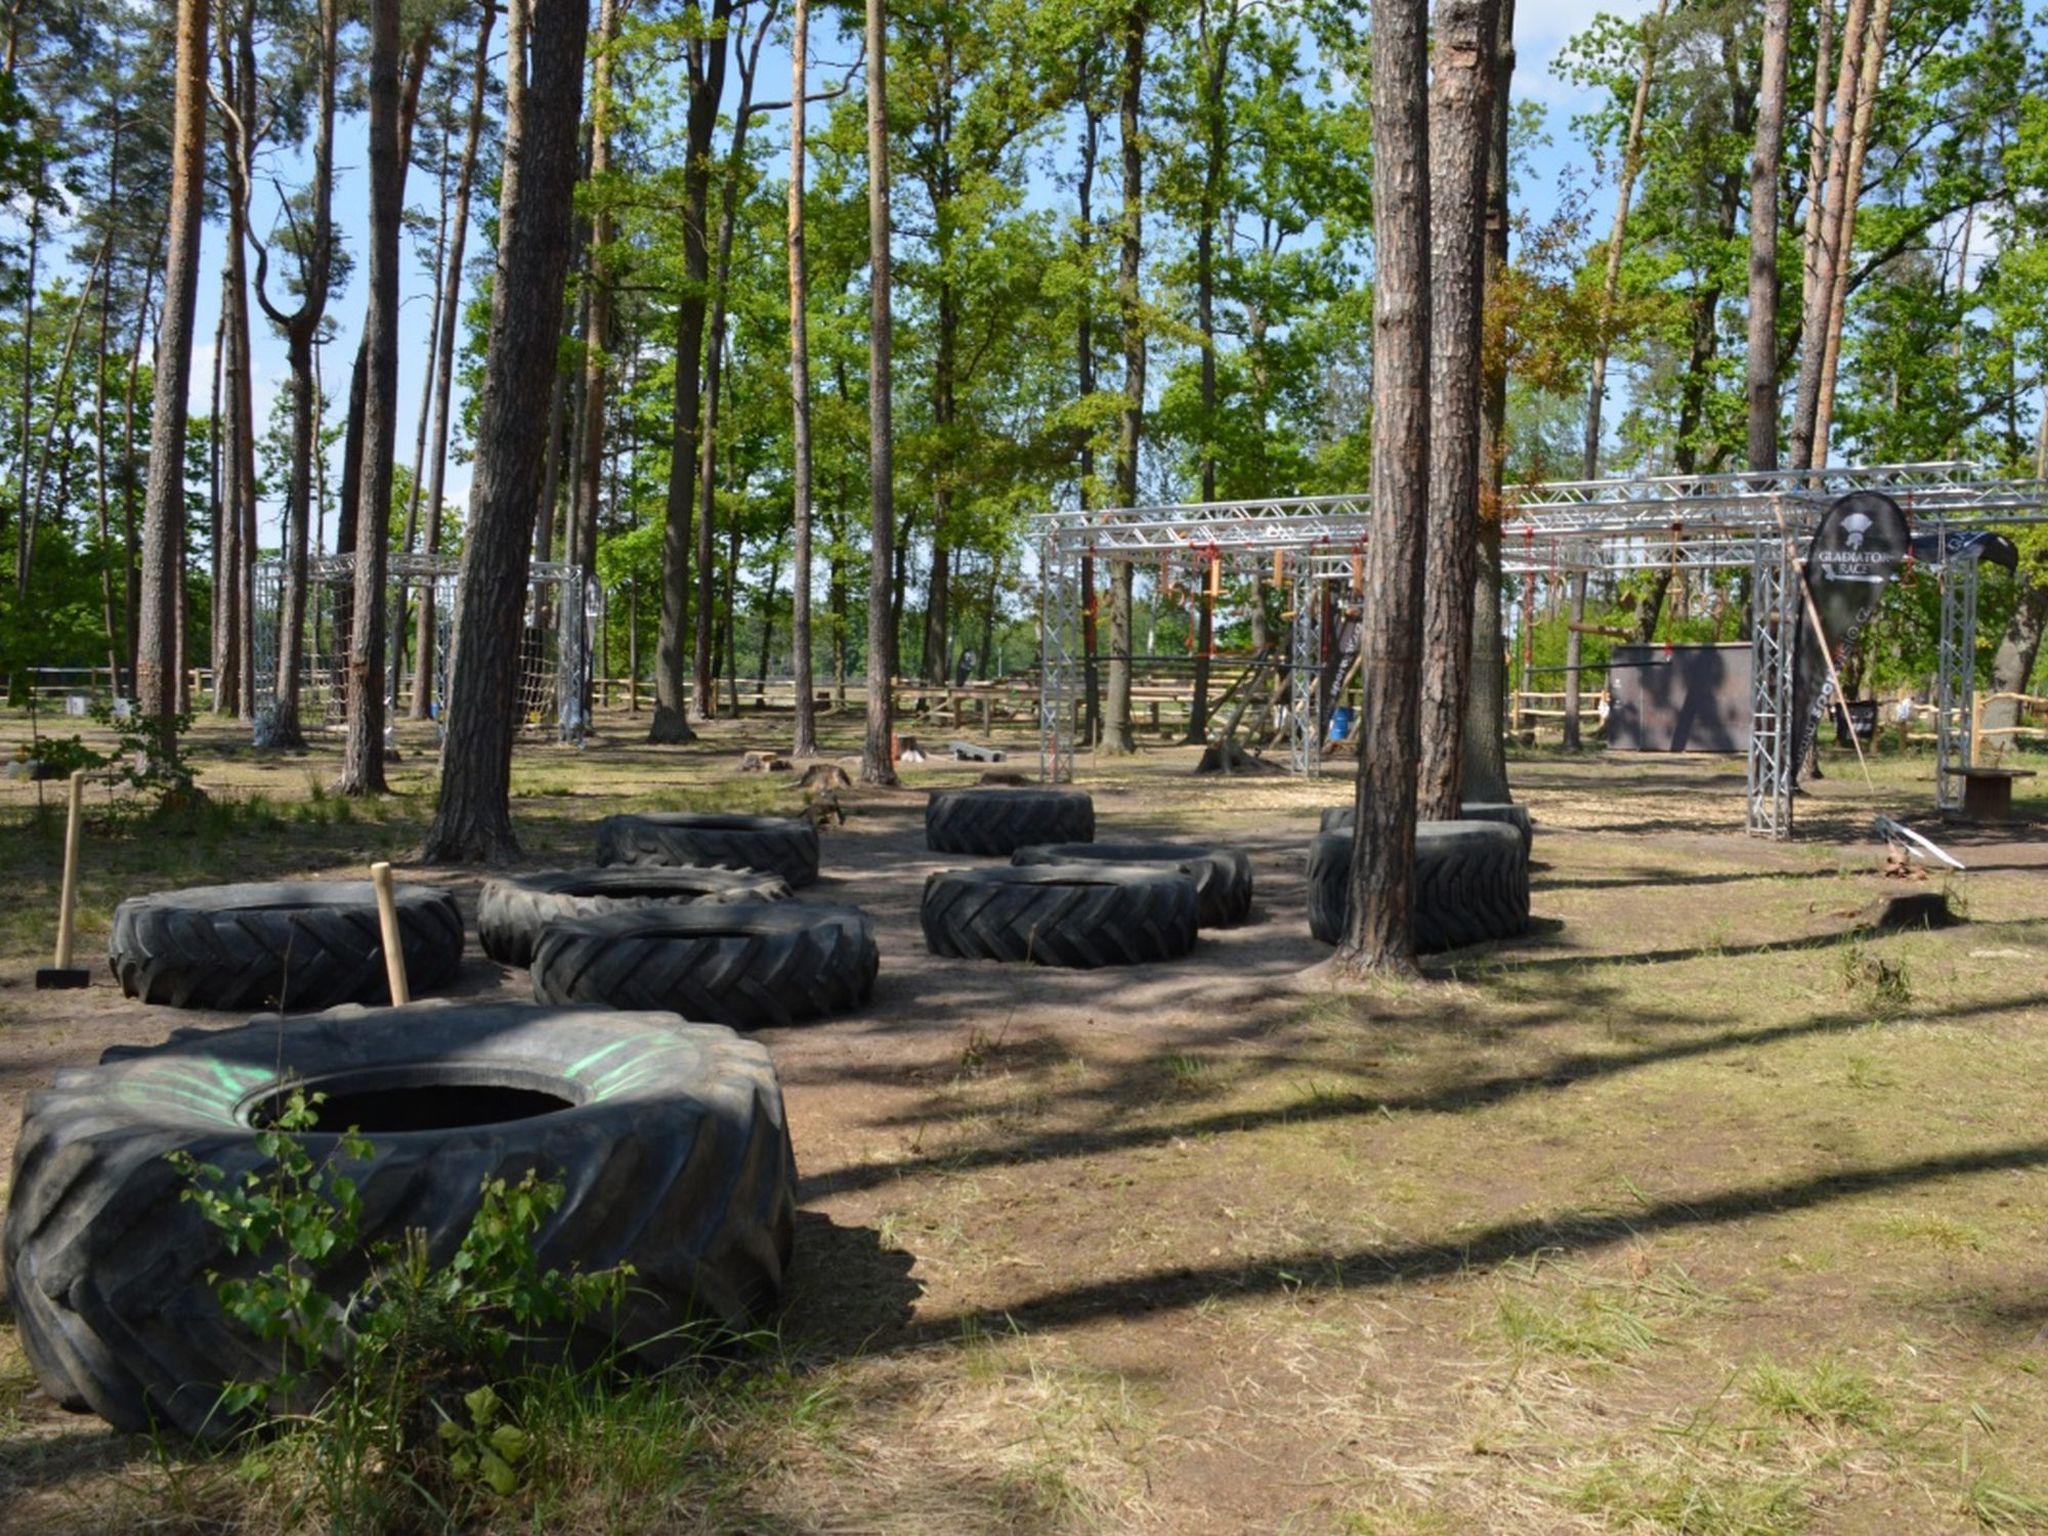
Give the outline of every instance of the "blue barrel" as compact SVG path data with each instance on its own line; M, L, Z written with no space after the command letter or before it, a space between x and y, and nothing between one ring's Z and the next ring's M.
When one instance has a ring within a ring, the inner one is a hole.
M1332 741L1340 741L1348 738L1352 731L1356 716L1355 710L1347 706L1339 706L1332 711L1330 727L1330 737Z

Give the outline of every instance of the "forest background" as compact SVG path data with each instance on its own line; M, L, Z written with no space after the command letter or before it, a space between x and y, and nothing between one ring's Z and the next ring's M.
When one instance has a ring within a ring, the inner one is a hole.
M895 535L886 584L902 673L995 675L1035 664L1035 577L1026 520L1051 506L1359 491L1369 480L1373 258L1367 19L1359 7L1204 0L963 5L927 0L890 10L889 144L896 177ZM594 8L570 290L562 315L537 553L588 564L607 595L599 665L699 712L738 676L788 674L794 616L788 213L790 5L616 0ZM1664 0L1615 14L1565 6L1517 17L1510 278L1488 297L1495 355L1509 373L1505 480L1743 468L1751 162L1761 74L1761 6ZM1789 386L1806 358L1801 271L1819 122L1834 134L1842 35L1875 42L1845 140L1858 186L1818 457L1853 463L1971 458L1999 474L2039 474L2048 444L2048 124L2040 31L2007 0L1791 8L1780 204L1778 370ZM171 13L121 0L10 1L0 98L0 665L17 697L31 667L109 666L124 690L135 676L144 488L170 180ZM354 461L349 382L363 332L369 173L362 8L333 0L228 0L213 7L205 233L187 454L183 659L219 683L194 705L247 714L259 649L247 568L280 554L293 492L304 494L313 549L347 548ZM495 246L504 18L457 0L408 0L400 19L405 228L391 548L459 553ZM810 591L820 685L865 672L869 545L865 83L859 12L823 7L811 22L806 205L817 560ZM1651 573L1584 591L1544 582L1531 648L1540 688L1566 660L1570 621L1670 640L1739 637L1738 583ZM1986 683L2025 689L2048 608L2044 542L2023 532L2020 576L1987 584L1980 664ZM1851 686L1924 686L1933 666L1934 584L1894 587ZM1183 658L1200 645L1198 573L1138 570L1133 650ZM1241 572L1212 614L1219 650L1246 652L1278 604ZM294 486L291 324L303 331L317 437ZM323 264L315 204L324 74L332 85L333 238ZM403 673L432 639L412 613L393 627ZM1608 636L1582 636L1584 665L1603 662Z

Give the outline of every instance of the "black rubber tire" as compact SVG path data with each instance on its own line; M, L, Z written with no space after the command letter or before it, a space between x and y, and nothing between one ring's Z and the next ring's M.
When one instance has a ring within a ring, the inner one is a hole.
M1075 863L1016 866L933 872L927 879L921 905L921 920L929 951L942 956L989 959L1083 969L1171 960L1189 953L1196 941L1198 903L1194 878L1180 871L1157 865Z
M1518 833L1526 855L1533 845L1533 823L1528 807L1522 804L1501 802L1462 802L1460 820L1497 821L1513 826ZM1356 810L1350 806L1326 807L1321 814L1319 831L1325 833L1353 830Z
M631 866L564 871L555 870L488 880L480 891L477 913L477 936L487 956L503 964L527 969L544 925L550 921L652 905L720 904L787 900L790 888L780 877L749 871L689 867Z
M110 966L126 995L149 1003L191 1008L309 1012L349 1002L384 1003L390 996L374 892L369 881L256 883L192 888L127 899L115 911L109 941ZM445 985L458 974L463 950L463 922L453 894L437 887L399 882L394 891L409 988L417 995Z
M1011 861L1017 866L1083 862L1170 866L1195 879L1199 927L1227 927L1243 922L1249 914L1254 891L1250 858L1240 850L1204 845L1113 843L1033 845L1016 850Z
M820 843L815 825L801 818L685 812L621 815L605 818L598 827L594 862L602 866L701 866L751 870L778 875L792 890L815 882L819 873Z
M434 1265L449 1261L473 1219L485 1178L520 1179L529 1168L564 1184L564 1200L536 1235L541 1270L634 1266L618 1336L655 1367L694 1347L674 1330L693 1318L742 1327L779 1301L794 1230L794 1164L777 1077L764 1049L722 1028L656 1015L504 1004L433 1003L400 1009L347 1009L190 1036L97 1067L63 1071L27 1104L5 1222L4 1260L20 1338L41 1386L66 1406L94 1411L125 1432L166 1425L190 1436L216 1436L236 1427L212 1416L222 1382L264 1380L277 1370L277 1346L261 1344L221 1310L215 1277L243 1278L277 1261L277 1251L229 1255L165 1155L183 1150L236 1183L265 1165L250 1120L286 1080L369 1094L429 1086L445 1112L451 1088L505 1087L548 1093L572 1106L522 1119L411 1130L421 1098L385 1097L394 1129L364 1128L374 1150L364 1164L340 1164L358 1183L363 1209L357 1249L321 1271L321 1289L340 1297L364 1284L368 1248L423 1229ZM336 1135L316 1128L301 1137L316 1162L334 1156ZM596 1339L537 1345L542 1358Z
M859 1007L869 1000L878 968L878 952L869 918L857 909L794 901L780 903L676 906L636 909L549 923L543 932L530 969L537 1002L596 1003L622 1008L658 1008L743 1029L788 1025Z
M1528 931L1530 912L1528 857L1514 828L1496 821L1420 822L1417 827L1415 921L1418 952L1430 952L1518 936ZM1318 940L1335 944L1341 936L1347 911L1353 839L1348 832L1318 835L1311 847L1308 864L1308 903L1311 932Z
M1067 789L1023 788L980 788L933 791L926 806L926 847L933 852L1009 857L1020 847L1036 844L1093 843L1095 822L1092 799L1086 792Z

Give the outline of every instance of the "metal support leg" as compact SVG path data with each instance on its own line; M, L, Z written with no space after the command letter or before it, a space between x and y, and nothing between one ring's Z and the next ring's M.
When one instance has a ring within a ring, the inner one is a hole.
M1081 602L1076 557L1056 536L1042 542L1040 563L1041 593L1040 625L1041 655L1039 725L1041 781L1049 783L1067 783L1073 780L1075 681L1082 626Z
M1937 759L1936 798L1938 809L1947 813L1961 807L1963 782L1958 773L1972 766L1976 616L1980 567L1976 557L1947 556L1946 526L1941 526L1939 546L1946 555L1940 569L1940 621L1935 698Z
M1322 728L1318 697L1322 660L1322 587L1310 572L1297 580L1293 594L1294 618L1291 630L1289 701L1290 768L1294 773L1310 778L1319 776Z
M1752 667L1753 704L1747 771L1746 831L1781 841L1791 836L1795 738L1792 723L1793 675L1799 629L1798 578L1782 537L1763 532L1757 536L1752 569L1753 612Z

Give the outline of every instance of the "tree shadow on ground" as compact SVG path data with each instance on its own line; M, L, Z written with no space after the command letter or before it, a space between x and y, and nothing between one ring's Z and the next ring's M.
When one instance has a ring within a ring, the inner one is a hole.
M1227 1134L1249 1134L1269 1127L1306 1125L1397 1114L1460 1114L1501 1104L1533 1094L1566 1089L1675 1062L1702 1059L1805 1039L1881 1028L1863 1013L1842 1011L1791 1024L1725 1032L1633 1050L1565 1053L1531 1070L1476 1077L1422 1090L1384 1093L1323 1093L1310 1100L1256 1108L1224 1109L1151 1123L1132 1123L1131 1111L1155 1102L1171 1066L1149 1057L1131 1064L1098 1089L1068 1097L1069 1103L1092 1102L1105 1121L1092 1127L1048 1131L998 1142L811 1172L800 1179L800 1199L810 1201L934 1173L956 1175L988 1168L1092 1157ZM1903 1025L1990 1015L2028 1005L2031 995L1919 1011L1888 1022ZM931 1104L867 1122L875 1128L911 1128L942 1117L944 1106ZM1252 1064L1268 1074L1312 1061L1267 1061ZM1056 1045L1036 1053L1047 1061L1065 1055L1065 1047ZM1668 1017L1663 1022L1678 1027L1690 1022Z
M1712 1226L1817 1207L1832 1202L1956 1177L2048 1167L2048 1143L2032 1142L1915 1159L1895 1164L1745 1186L1689 1199L1656 1202L1626 1216L1585 1213L1496 1224L1455 1241L1397 1244L1331 1252L1304 1250L1250 1264L1177 1266L1122 1278L1066 1286L1007 1300L999 1313L977 1311L921 1317L914 1334L924 1340L956 1339L968 1322L1003 1323L1022 1329L1075 1326L1190 1308L1217 1300L1238 1300L1298 1291L1305 1286L1347 1290L1373 1289L1479 1271L1545 1252L1581 1252L1652 1234Z

